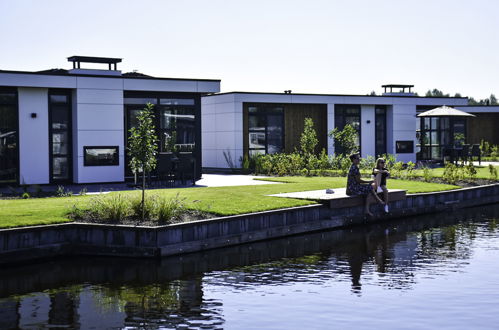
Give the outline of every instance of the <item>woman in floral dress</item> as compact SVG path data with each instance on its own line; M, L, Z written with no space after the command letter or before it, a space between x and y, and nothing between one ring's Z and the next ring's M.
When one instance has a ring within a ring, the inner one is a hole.
M360 154L352 154L350 157L352 164L349 171L347 179L347 183L346 194L350 196L365 196L365 214L372 216L374 215L369 211L369 206L372 201L376 200L382 204L385 204L375 193L373 181L368 181L361 179L360 172L358 165L360 162Z

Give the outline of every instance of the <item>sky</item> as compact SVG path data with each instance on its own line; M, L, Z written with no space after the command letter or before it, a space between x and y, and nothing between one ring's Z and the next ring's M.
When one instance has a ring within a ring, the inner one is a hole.
M282 92L287 89L297 93L355 94L381 93L383 84L412 84L421 96L429 89L437 88L447 93L486 99L492 93L499 95L499 1L493 0L396 0L305 0L253 0L249 1L203 0L84 0L0 0L0 70L36 71L52 68L72 68L66 57L76 55L124 58L118 68L124 72L135 71L159 77L221 79L221 91Z

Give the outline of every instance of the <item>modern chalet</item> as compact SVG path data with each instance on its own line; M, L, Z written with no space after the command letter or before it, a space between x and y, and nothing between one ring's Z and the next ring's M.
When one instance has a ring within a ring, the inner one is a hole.
M74 56L67 58L74 65L71 70L57 69L36 72L6 71L0 70L0 185L117 182L122 182L133 175L127 165L126 150L128 131L135 123L137 113L148 103L154 104L160 154L172 154L172 145L177 152L189 158L194 169L194 179L201 178L201 95L220 91L220 80L202 79L158 78L134 72L124 74L116 68L121 58ZM104 66L100 69L83 68L82 63L93 66Z

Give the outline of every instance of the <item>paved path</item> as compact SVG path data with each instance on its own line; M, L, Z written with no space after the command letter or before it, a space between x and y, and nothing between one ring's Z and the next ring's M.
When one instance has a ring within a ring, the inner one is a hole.
M257 185L268 184L281 184L278 182L264 181L258 180L254 180L254 178L262 178L262 176L243 175L221 174L203 174L202 179L197 181L195 187L209 187L232 186Z

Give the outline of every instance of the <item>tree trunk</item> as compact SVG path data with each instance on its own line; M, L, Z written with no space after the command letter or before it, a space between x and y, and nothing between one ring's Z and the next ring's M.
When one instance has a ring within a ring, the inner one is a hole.
M145 172L145 168L144 167L142 172L143 174L142 191L142 200L141 204L142 208L142 222L144 222L145 218L145 186L146 182L145 178L146 174Z

